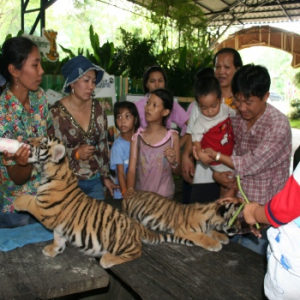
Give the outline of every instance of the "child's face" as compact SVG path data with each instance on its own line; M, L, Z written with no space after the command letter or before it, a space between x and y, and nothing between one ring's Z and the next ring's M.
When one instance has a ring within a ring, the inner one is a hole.
M150 75L148 80L147 81L146 86L149 90L151 92L159 88L163 88L165 87L165 83L163 75L161 72L157 71L158 72L152 72Z
M151 122L156 121L161 119L161 121L163 117L168 115L170 112L169 110L164 108L163 101L158 97L154 94L151 94L151 95L147 101L145 107L145 118L148 123Z
M130 132L134 130L134 125L135 119L128 109L121 109L118 115L116 120L117 126L121 133L126 133Z
M216 94L207 94L209 95L199 97L198 100L199 107L203 115L207 117L212 118L216 116L219 112L220 111L221 99L218 98Z

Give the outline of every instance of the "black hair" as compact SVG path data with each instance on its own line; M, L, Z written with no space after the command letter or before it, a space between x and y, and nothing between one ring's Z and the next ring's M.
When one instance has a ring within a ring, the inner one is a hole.
M143 77L143 84L144 94L149 93L149 90L146 85L149 79L151 73L156 72L160 72L162 75L164 79L165 83L165 87L167 87L167 76L163 68L159 66L155 65L156 66L152 66L145 70Z
M134 131L136 132L137 130L140 126L140 119L138 111L136 105L132 102L126 101L122 101L120 102L116 102L114 105L114 116L115 126L118 128L116 120L117 120L117 115L120 114L121 110L126 109L131 113L135 120L134 125Z
M6 81L12 84L13 80L13 77L7 68L10 64L14 65L16 69L21 70L23 66L24 62L32 51L34 47L39 48L33 41L25 37L19 36L8 39L3 43L2 48L2 54L0 57L0 73L5 77Z
M241 93L245 98L249 98L251 96L255 96L263 100L264 95L269 91L271 82L270 76L266 67L258 65L249 64L242 67L234 74L231 85L233 95L235 96Z
M219 81L218 80L214 75L214 72L212 68L204 68L197 73L197 79L194 86L194 90L195 98L196 102L198 102L199 97L206 96L209 94L216 94L217 98L221 100L222 93Z
M155 95L161 99L164 107L164 109L168 109L170 112L170 114L168 116L164 116L162 120L163 125L166 126L166 122L168 118L170 115L173 108L173 102L174 104L173 96L169 90L160 88L153 91L150 93Z
M207 76L214 76L214 69L209 67L206 67L201 69L195 74L194 81L195 79L195 83L200 79Z
M238 51L232 48L221 48L214 56L213 60L213 64L215 67L217 56L220 54L232 54L233 58L233 63L236 69L237 69L243 66L242 58L241 57Z

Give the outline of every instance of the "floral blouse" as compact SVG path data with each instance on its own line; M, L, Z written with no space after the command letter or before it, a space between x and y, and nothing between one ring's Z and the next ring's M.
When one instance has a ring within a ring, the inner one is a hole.
M24 141L30 137L39 137L47 135L47 130L52 124L48 108L47 98L45 93L41 88L36 92L29 92L30 112L28 113L18 99L13 95L11 91L7 88L0 97L0 137L5 137L15 139L19 136L23 136ZM0 206L1 212L13 212L14 210L12 203L17 196L24 194L35 194L36 192L34 185L40 178L38 174L33 170L29 181L22 185L16 185L10 178L7 171L6 166L15 164L15 161L11 160L4 160L3 155L0 155Z
M53 121L53 133L57 138L61 139L66 147L68 156L70 161L70 165L73 171L77 176L78 180L85 180L95 176L96 175L100 175L101 179L109 178L109 163L107 137L107 117L100 104L97 100L93 100L91 116L88 130L86 131L79 125L66 108L61 101L58 101L53 104L50 109ZM86 160L80 159L78 160L75 156L78 147L84 144L88 144L96 147L94 154L94 156Z

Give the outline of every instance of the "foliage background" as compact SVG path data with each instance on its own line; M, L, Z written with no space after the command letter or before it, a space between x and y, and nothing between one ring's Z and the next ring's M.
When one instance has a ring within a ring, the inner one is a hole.
M194 74L199 68L211 64L212 53L207 48L214 39L214 30L207 31L205 21L201 18L195 29L190 26L190 22L195 19L186 15L201 15L198 11L193 11L195 7L189 8L186 0L156 0L152 2L157 6L156 14L152 14L148 11L125 0L59 0L46 10L46 28L58 31L58 44L69 50L74 54L83 53L88 50L91 55L95 54L90 37L90 25L93 25L94 33L99 37L99 46L105 51L113 45L113 63L108 64L109 58L100 64L112 73L118 75L130 76L132 80L142 77L143 71L152 64L157 63L167 68L168 77L173 84L171 88L174 94L181 96L191 96L191 88ZM291 55L283 51L265 47L252 47L240 51L244 63L250 63L261 64L267 67L272 78L272 90L282 94L287 101L300 97L299 89L294 83L298 79L294 77L300 70L290 67ZM8 1L0 0L0 42L3 42L7 34L16 35L20 28L20 0L14 0ZM25 34L29 32L38 12L25 15ZM168 9L172 3L178 17L177 23L163 16L168 15ZM28 10L39 6L39 0L29 0ZM62 48L58 47L61 61L71 54L64 52ZM300 31L300 27L295 24L293 30ZM40 35L39 26L35 34Z

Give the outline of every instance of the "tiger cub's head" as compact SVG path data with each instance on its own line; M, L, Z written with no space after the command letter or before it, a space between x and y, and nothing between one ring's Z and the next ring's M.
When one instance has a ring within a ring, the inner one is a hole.
M51 163L59 164L66 155L66 151L65 147L59 139L54 137L49 136L47 137L28 138L28 144L30 145L30 149L31 153L28 160L29 163L33 163L36 169L41 170L44 165L48 162L53 162Z
M214 223L216 231L222 231L228 235L230 236L233 235L239 231L240 223L239 225L238 217L236 217L232 225L230 227L229 224L230 222L236 212L239 206L233 203L216 203L215 212L215 219Z

